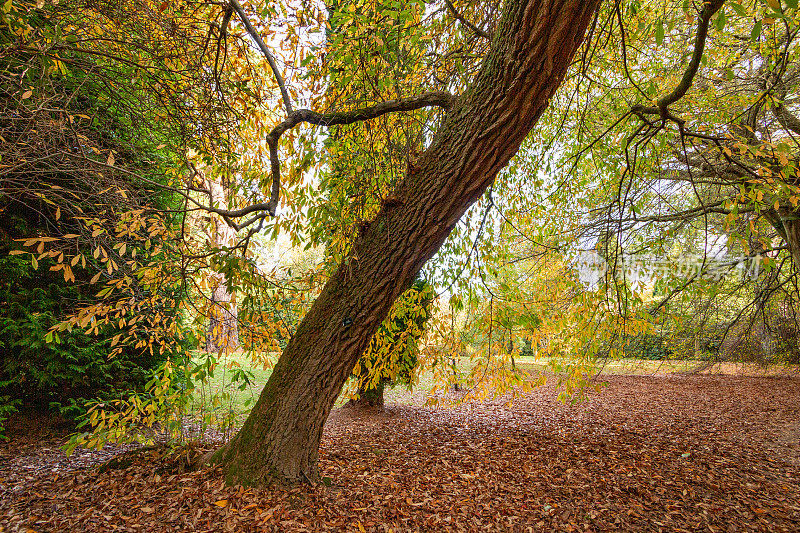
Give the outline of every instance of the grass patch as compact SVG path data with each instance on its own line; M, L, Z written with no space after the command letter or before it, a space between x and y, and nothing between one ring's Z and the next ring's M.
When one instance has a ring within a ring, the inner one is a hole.
M191 401L191 414L206 421L210 425L218 427L236 427L242 422L257 400L261 391L272 373L272 366L277 360L278 354L272 354L266 359L255 361L241 351L221 356L206 383L197 383ZM691 371L700 367L703 362L691 360L665 360L615 359L602 362L596 366L601 375L641 375L666 374ZM422 405L436 384L433 372L427 371L422 373L412 391L402 385L385 389L385 402L409 405ZM763 375L778 372L787 373L785 368L771 370L751 364L721 363L706 368L704 372L734 375ZM544 373L551 374L549 358L515 357L516 368L535 376ZM466 357L457 360L459 374L466 377L477 362ZM341 407L350 398L343 393L337 400L334 407ZM206 355L199 352L196 356L196 363L205 362Z

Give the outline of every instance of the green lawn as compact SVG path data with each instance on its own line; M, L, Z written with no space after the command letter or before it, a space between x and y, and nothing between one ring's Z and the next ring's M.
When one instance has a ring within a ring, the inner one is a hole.
M190 410L196 416L206 416L212 425L224 426L239 423L252 407L271 373L277 355L270 355L266 369L263 361L255 362L239 351L222 357L206 383L196 383ZM602 374L647 374L681 372L695 367L700 363L693 361L608 360L601 366ZM385 391L386 403L421 404L436 384L432 372L424 372L412 392L402 385ZM534 376L542 372L549 372L549 362L546 358L516 357L516 367ZM458 363L459 372L464 376L469 373L476 361L463 357ZM343 395L336 402L337 407L342 405L349 399ZM197 353L197 361L203 360L204 355Z
M214 357L219 359L205 381L195 380L195 386L190 405L190 414L196 419L204 419L208 425L223 428L240 423L253 406L272 371L271 365L266 368L263 362L254 362L248 355L238 352ZM205 354L197 353L195 357L196 364L205 361ZM270 357L269 361L273 363L277 357Z

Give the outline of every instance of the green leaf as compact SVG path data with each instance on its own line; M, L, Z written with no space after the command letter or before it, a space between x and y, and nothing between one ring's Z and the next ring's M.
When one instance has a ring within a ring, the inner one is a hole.
M761 33L762 26L762 22L761 21L757 21L753 27L751 31L751 35L750 38L752 42L756 42L759 38Z
M725 13L724 8L720 9L714 21L716 29L719 31L723 31L727 20Z
M746 12L743 6L739 3L734 2L730 2L729 4L739 16L746 16Z
M664 40L665 34L664 26L663 24L663 20L658 20L656 24L655 31L655 40L657 45L662 45Z

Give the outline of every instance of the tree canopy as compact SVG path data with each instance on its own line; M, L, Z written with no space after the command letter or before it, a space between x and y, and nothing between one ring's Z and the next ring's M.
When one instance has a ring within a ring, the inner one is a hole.
M317 448L325 418L360 358L374 370L362 380L379 384L390 364L373 358L404 336L389 312L421 272L435 288L427 339L419 348L420 361L446 381L461 380L449 362L467 352L472 359L469 396L527 389L538 382L517 370L514 358L524 351L552 356L567 396L580 392L598 359L621 352L666 353L664 338L698 356L712 348L695 340L714 337L715 354L748 329L756 329L765 354L799 353L794 340L800 248L798 216L797 4L792 1L587 2L508 0L504 3L352 1L322 3L106 3L71 1L55 4L10 0L3 8L1 58L4 63L3 198L47 209L74 229L55 227L21 240L15 252L35 267L45 258L68 280L97 286L95 301L82 303L48 331L50 342L72 329L110 333L112 354L127 348L162 353L175 343L194 343L222 355L221 332L263 364L280 351L269 381L241 431L209 459L223 464L230 482L306 481L316 479ZM296 273L267 262L263 250L281 236L297 247L323 247L321 263ZM217 360L211 352L202 367L188 362L173 375L212 372ZM587 281L578 264L587 252L600 272ZM156 404L163 405L167 379L157 378ZM420 321L404 320L415 337ZM631 261L652 272L639 277ZM130 412L149 413L131 400Z

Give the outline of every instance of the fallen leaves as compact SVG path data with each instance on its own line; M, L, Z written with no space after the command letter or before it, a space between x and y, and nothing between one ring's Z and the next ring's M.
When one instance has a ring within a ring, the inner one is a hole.
M320 468L328 484L255 490L224 486L219 469L176 474L158 470L171 463L153 450L134 456L129 468L51 473L0 470L0 524L43 531L365 531L608 531L800 531L800 442L786 441L787 430L799 418L800 379L712 377L608 377L609 387L582 404L568 407L555 401L553 389L544 388L522 398L509 408L501 400L447 410L394 405L388 413L337 410L328 424L320 453Z

